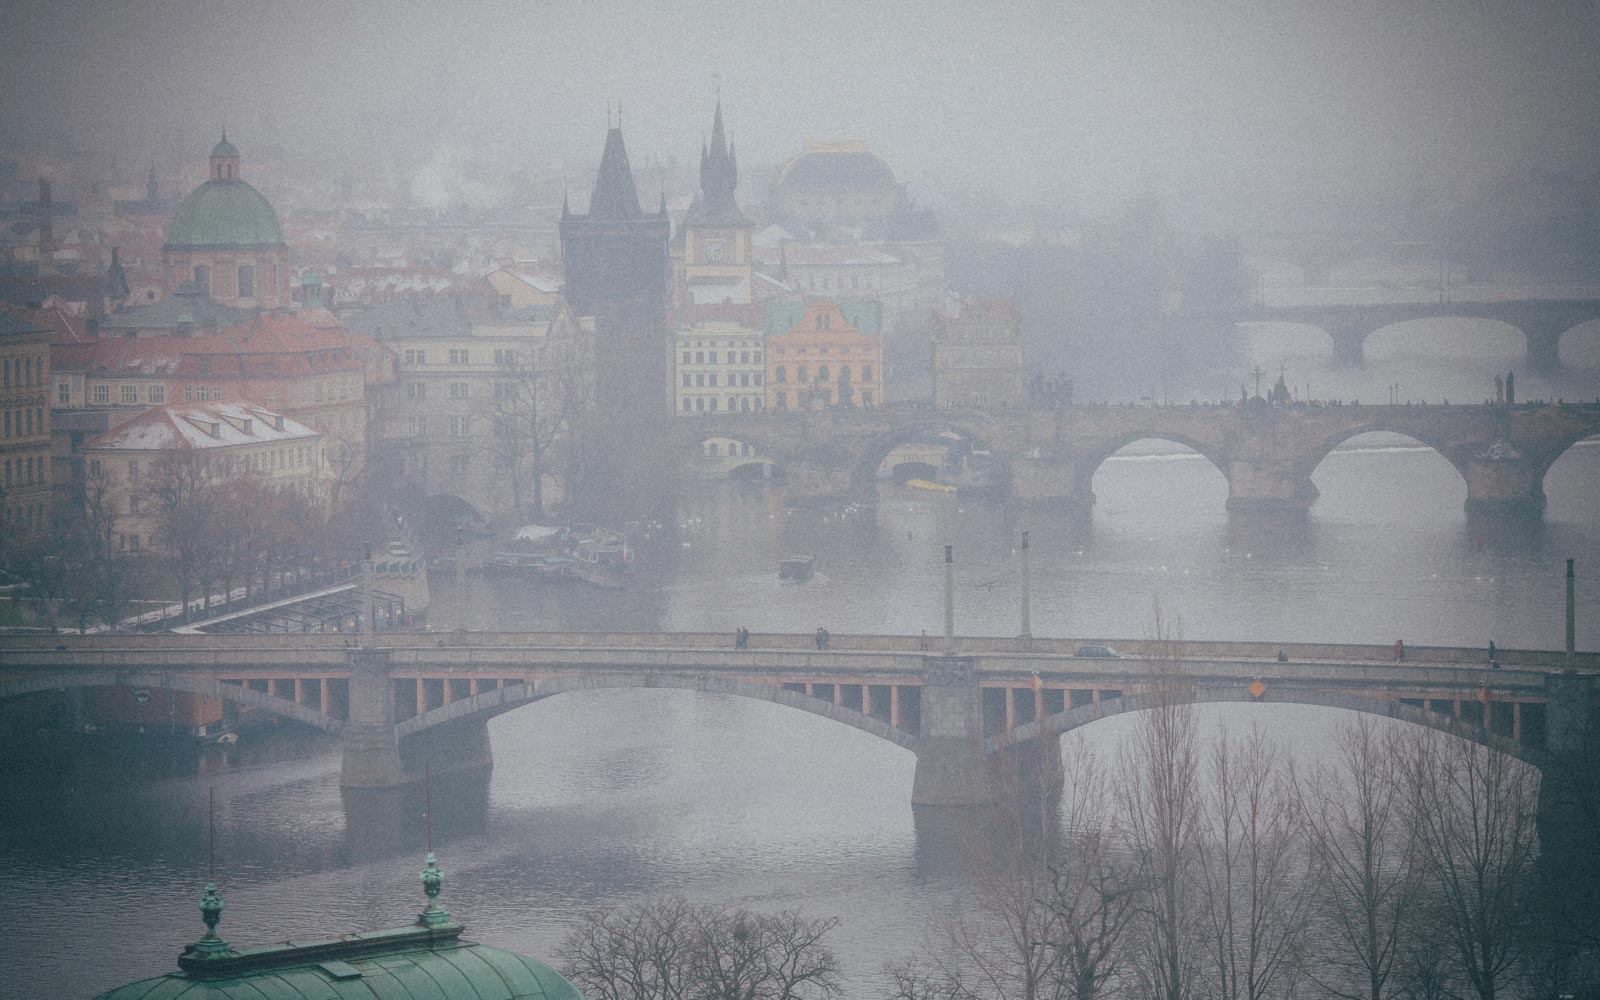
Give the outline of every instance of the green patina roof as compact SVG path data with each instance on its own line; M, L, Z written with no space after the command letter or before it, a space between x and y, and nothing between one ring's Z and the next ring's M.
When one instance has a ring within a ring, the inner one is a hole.
M236 951L233 958L210 959L203 974L182 971L125 985L102 995L96 1000L233 1000L279 1000L337 1000L341 998L446 1000L583 1000L577 988L552 968L524 955L460 939L460 925L430 931L413 926L393 930L349 935L328 941L303 942Z
M226 139L225 132L222 138L214 147L210 155L214 158L219 157L239 157L238 150Z
M852 299L835 299L846 322L863 334L877 334L881 332L882 304L874 300ZM786 333L795 327L804 317L808 301L770 300L766 305L767 310L764 335L772 335Z
M244 181L236 179L209 179L182 201L168 229L166 247L176 249L257 247L272 247L284 245L284 239L275 211L265 197Z
M96 1000L339 1000L346 997L374 1000L584 1000L576 987L552 968L529 957L462 939L463 927L437 902L445 877L431 850L419 877L429 902L413 924L393 929L350 934L323 940L296 940L268 946L233 948L215 933L225 906L214 881L208 882L199 907L207 930L203 937L188 946L178 959L179 971L126 985L102 994Z

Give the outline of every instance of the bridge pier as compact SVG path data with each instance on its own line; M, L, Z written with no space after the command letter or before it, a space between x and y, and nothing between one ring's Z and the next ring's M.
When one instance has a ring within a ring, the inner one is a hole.
M1248 512L1306 512L1318 496L1318 490L1298 462L1275 460L1237 459L1228 463L1225 472L1229 488L1226 507L1229 511Z
M1548 758L1542 768L1537 817L1541 867L1553 898L1575 915L1594 916L1600 908L1594 894L1600 887L1600 765L1600 717L1595 674L1573 674L1548 675L1545 682L1548 695L1546 743Z
M486 772L493 769L493 758L487 719L455 722L409 736L401 748L401 759L407 773L413 775L420 774L426 769L435 774Z
M1552 374L1561 370L1559 346L1561 337L1568 327L1565 317L1559 317L1555 322L1543 323L1523 323L1523 330L1526 340L1526 359L1530 369L1541 374Z
M1530 461L1506 445L1497 443L1482 454L1468 459L1462 465L1461 470L1467 485L1466 509L1469 514L1497 516L1541 516L1547 501L1542 486L1546 467Z
M972 806L989 804L994 797L983 750L983 715L974 657L928 656L922 659L923 680L920 711L921 733L913 782L912 803L916 806Z
M341 775L341 787L348 789L392 788L405 784L408 780L401 760L395 726L393 688L388 669L388 654L366 648L349 652L350 677L348 687L349 713L342 732L344 754Z
M1369 324L1365 322L1356 324L1342 323L1329 323L1324 320L1324 328L1332 340L1334 362L1337 367L1352 368L1360 368L1364 366L1364 343L1366 338L1372 331Z

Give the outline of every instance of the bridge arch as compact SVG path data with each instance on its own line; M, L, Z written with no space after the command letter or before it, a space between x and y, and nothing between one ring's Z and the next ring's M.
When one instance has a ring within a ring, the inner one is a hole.
M638 675L600 675L532 681L500 688L449 703L396 724L396 734L400 739L450 725L484 721L526 705L567 692L609 689L671 689L723 694L765 701L804 711L862 731L914 752L920 744L917 736L860 712L772 684L759 684L705 676L687 677L659 674Z
M1330 692L1307 691L1274 693L1272 702L1259 702L1243 690L1196 688L1191 701L1196 704L1232 703L1291 704L1340 709L1394 719L1468 739L1536 767L1543 768L1547 760L1545 753L1493 732L1486 727L1467 723L1450 716L1390 700ZM1134 694L1084 705L1019 726L1009 732L985 739L984 750L989 754L1041 739L1055 738L1108 717L1158 707L1158 696Z
M698 461L706 468L720 468L721 474L730 479L754 479L775 478L781 475L784 464L783 457L774 453L763 443L743 435L729 434L704 435L698 442Z
M45 674L0 684L0 699L76 687L133 687L184 692L231 702L238 705L262 710L336 735L343 731L344 721L286 699L250 688L240 683L190 676L178 673L138 672L90 672L72 671Z
M1529 333L1510 318L1478 314L1472 308L1452 311L1447 304L1438 307L1438 312L1425 316L1380 317L1362 337L1362 356L1375 360L1392 355L1408 355L1414 345L1419 353L1462 360L1501 359L1513 360L1532 354L1534 347ZM1422 329L1423 324L1451 323L1465 326L1451 331ZM1450 348L1441 353L1441 341L1448 339Z
M1320 441L1305 454L1301 471L1304 477L1309 478L1328 456L1342 444L1362 435L1374 433L1389 433L1405 437L1430 450L1446 460L1462 477L1465 483L1466 472L1458 457L1454 456L1444 441L1433 436L1428 431L1389 419L1385 416L1376 416L1370 419L1341 427Z
M1295 320L1246 320L1237 324L1246 339L1246 356L1260 359L1264 362L1281 357L1334 357L1337 350L1334 336L1329 330L1314 322Z
M1166 430L1139 429L1131 431L1097 445L1085 455L1077 467L1073 495L1085 497L1093 497L1092 485L1094 477L1104 463L1128 446L1143 441L1158 441L1179 445L1203 456L1226 480L1228 471L1211 445L1183 433Z
M854 465L851 478L852 488L858 493L869 493L873 490L879 468L892 452L905 445L937 445L947 448L960 441L966 441L972 449L995 453L983 436L960 422L941 423L934 425L902 427L892 429L871 439L862 449Z
M1586 444L1590 447L1600 449L1600 426L1587 433L1574 435L1560 442L1553 448L1547 461L1538 469L1536 482L1540 485L1541 490L1548 494L1544 488L1554 468L1565 459L1571 462L1576 462L1576 456L1570 458L1574 449ZM1591 495L1584 489L1583 494L1585 500L1591 499ZM1566 492L1558 487L1556 492L1560 496ZM1586 512L1591 509L1586 503L1583 508Z
M1557 357L1563 367L1579 369L1600 369L1600 317L1580 322L1561 332L1557 338Z

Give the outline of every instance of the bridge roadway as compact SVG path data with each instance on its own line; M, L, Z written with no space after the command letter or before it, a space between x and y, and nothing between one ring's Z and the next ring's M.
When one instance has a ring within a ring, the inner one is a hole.
M1317 496L1311 473L1334 448L1356 435L1376 431L1404 434L1436 450L1458 470L1467 485L1466 509L1483 514L1537 514L1545 508L1544 477L1551 466L1573 444L1600 433L1600 404L1385 406L1294 405L1282 407L1255 403L1234 405L1114 406L1081 405L1055 408L971 409L907 405L867 408L694 416L673 421L680 456L696 475L726 474L741 462L781 465L790 495L870 496L880 466L893 450L908 445L950 446L953 441L983 452L1008 471L1011 495L1023 500L1061 500L1085 508L1093 502L1092 481L1098 466L1124 446L1142 439L1168 440L1193 449L1211 462L1228 481L1228 509L1305 512Z
M486 721L525 704L577 689L677 688L755 698L803 710L878 736L919 755L913 802L933 805L984 801L993 785L984 776L999 760L1060 759L1056 735L1147 703L1155 663L1177 663L1194 700L1311 704L1368 712L1466 735L1540 766L1569 733L1589 733L1600 654L1579 653L1577 675L1562 674L1562 653L1502 649L1499 669L1491 669L1482 648L1409 647L1405 662L1395 662L1391 646L1184 642L1178 650L1139 640L1111 641L1124 659L1079 658L1072 654L1086 640L958 637L948 652L939 638L838 634L820 651L812 635L753 634L747 650L734 649L730 633L503 633L458 631L382 634L367 648L342 635L152 635L8 637L0 644L0 699L76 687L117 686L183 691L288 718L338 735L345 745L344 786L384 787L412 781L424 761L440 768L491 764Z
M1336 361L1355 368L1363 364L1365 341L1379 330L1398 323L1426 319L1488 319L1504 323L1518 330L1525 339L1527 364L1536 371L1553 372L1560 369L1560 342L1566 331L1600 318L1600 298L1552 298L1491 301L1460 301L1345 305L1255 306L1239 309L1204 311L1174 316L1169 322L1179 325L1222 322L1231 327L1241 323L1264 322L1292 323L1318 327L1329 335Z

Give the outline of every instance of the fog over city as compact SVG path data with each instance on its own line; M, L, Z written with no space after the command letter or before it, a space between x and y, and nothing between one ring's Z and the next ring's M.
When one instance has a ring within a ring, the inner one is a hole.
M632 157L691 159L717 78L746 163L781 164L804 136L868 138L926 198L968 191L1000 199L1100 212L1151 186L1214 225L1316 222L1425 188L1448 200L1474 198L1503 184L1559 172L1592 172L1600 144L1594 108L1600 101L1600 14L1592 3L1176 3L672 3L256 4L19 2L2 11L6 134L62 143L136 170L152 158L173 167L226 123L258 150L350 170L380 159L416 167L442 150L561 165L573 173L592 164L607 102L622 104Z
M895 2L106 2L15 0L0 6L0 855L14 927L0 997L338 996L635 1000L1600 1000L1600 4L1570 0Z

